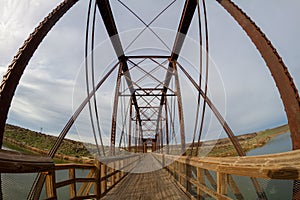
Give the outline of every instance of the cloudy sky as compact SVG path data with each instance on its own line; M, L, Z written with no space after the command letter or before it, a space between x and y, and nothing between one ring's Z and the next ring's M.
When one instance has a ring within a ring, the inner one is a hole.
M80 87L84 83L82 65L84 58L84 44L88 1L81 0L61 19L43 41L29 63L19 85L11 107L7 122L37 131L57 135L61 130L84 96L80 95ZM214 64L211 70L220 82L220 88L215 88L212 82L210 86L211 94L215 99L216 106L226 114L226 119L236 134L260 130L287 123L285 113L276 87L264 62L253 45L241 29L223 9L215 1L207 1L207 7L209 26L210 56ZM250 1L234 0L256 23L272 42L288 67L296 85L300 89L300 41L298 37L300 33L300 2L296 0L254 0ZM25 40L43 18L60 3L60 0L45 1L41 0L0 0L0 73L1 77L5 74L7 67ZM137 30L143 29L144 25L125 9L117 0L113 0L112 3L119 31L124 33L124 38ZM183 4L183 0L177 0L170 8L168 12L150 26L165 36L177 29L178 22ZM146 5L146 1L123 1L142 18L148 24L170 1L156 1L164 5L150 3ZM107 63L112 61L114 54L107 41L107 37L101 21L98 17L97 35L96 43L112 54L105 57ZM110 65L106 64L96 72L100 78ZM102 106L111 104L111 100L104 95L100 97L102 101ZM193 40L197 40L197 32L191 32L188 36ZM74 138L77 131L73 128L69 137ZM153 45L150 39L142 45ZM128 51L138 48L133 46ZM192 27L197 23L194 19ZM187 105L185 110L191 110Z

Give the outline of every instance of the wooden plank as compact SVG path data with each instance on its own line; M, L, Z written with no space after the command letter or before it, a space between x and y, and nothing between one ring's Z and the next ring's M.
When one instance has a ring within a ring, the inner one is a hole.
M154 200L159 199L170 199L179 200L189 199L187 195L180 189L175 180L170 178L169 174L163 169L157 170L152 170L153 166L160 165L160 163L150 155L145 156L137 166L133 169L132 173L130 173L123 179L102 198L105 199L115 199L119 200L124 199L139 199L143 200L149 199Z
M300 150L296 150L282 153L265 155L261 156L256 156L234 157L207 157L199 158L195 157L177 156L165 155L167 159L173 160L177 160L179 162L184 163L188 163L193 166L198 167L205 168L206 165L212 167L210 168L214 168L219 165L233 165L231 166L240 165L252 165L256 166L256 165L260 166L265 165L265 164L278 166L279 165L284 166L287 162L290 163L297 163L298 160L299 162L300 156Z
M227 174L221 173L222 172L217 172L217 193L223 195L227 195L228 190L227 187L227 182L228 182L227 178Z
M103 180L101 180L101 195L102 194L106 193L107 187L107 179L105 179ZM107 172L106 173L107 169L106 165L101 164L100 171L100 175L101 179L103 178L101 177L105 177Z
M182 157L175 156L165 155L166 159L175 160L180 163L184 164L188 164L195 167L198 167L209 170L218 171L224 173L237 175L244 176L248 176L258 178L286 179L293 180L300 180L300 150L296 150L294 151L276 154L271 154L267 156L228 157L226 158L213 158L209 157L203 158L199 158L180 156Z
M72 182L72 180L64 180L66 181L62 181L55 184L55 187L58 188L66 186L71 184Z
M28 173L45 172L50 171L54 169L54 160L47 156L37 155L26 154L18 152L11 151L5 150L0 150L0 169L1 173Z
M66 170L71 168L82 169L94 169L96 168L95 165L91 164L78 164L72 163L68 163L66 164L59 164L55 165L55 170Z
M98 200L99 198L100 200L101 192L101 180L100 182L101 176L101 163L97 161L96 160L95 167L96 165L95 177L94 175L96 182L94 186L94 192L96 195Z
M130 174L117 185L108 192L103 198L108 200L115 199L125 199L123 200L132 199L149 199L153 200L158 199L176 199L180 200L189 199L182 190L181 191L174 181L169 177L167 173L162 170L152 172L144 173L136 173L138 174L132 173Z
M124 165L124 160L121 160L120 163L120 168L121 172L120 176L122 177L126 174L125 173L123 169Z
M297 165L293 165L290 167L279 167L281 166L273 167L267 167L269 166L264 167L244 166L233 167L231 166L219 166L218 171L225 173L237 175L241 176L245 176L258 178L275 179L297 180L300 180L300 166L299 164Z
M109 176L110 176L111 184L114 185L115 183L116 172L117 172L115 169L115 161L113 164L113 167L111 168L110 169L111 172Z

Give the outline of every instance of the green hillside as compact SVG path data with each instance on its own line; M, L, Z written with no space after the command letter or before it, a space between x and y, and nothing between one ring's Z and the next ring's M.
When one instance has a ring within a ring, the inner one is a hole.
M17 150L28 151L28 149L20 148L20 146L28 146L37 148L45 151L49 151L51 149L57 138L57 137L44 134L32 131L27 129L12 125L7 124L5 128L4 139L4 145L10 148L16 149ZM91 156L90 152L86 148L82 142L75 141L67 139L64 139L57 153L69 156L76 157L87 157ZM15 145L19 143L23 145Z

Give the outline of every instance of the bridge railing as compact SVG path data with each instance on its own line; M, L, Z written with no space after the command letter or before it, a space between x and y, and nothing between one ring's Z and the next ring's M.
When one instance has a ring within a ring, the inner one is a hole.
M289 152L262 156L232 157L221 158L213 157L205 157L201 158L181 156L176 156L159 154L155 154L155 157L162 162L170 175L174 177L180 187L189 195L191 199L202 199L202 197L208 196L214 199L244 199L241 190L241 186L235 181L234 176L238 176L249 177L253 184L258 184L255 187L257 193L263 193L256 179L257 178L270 179L291 180L300 181L300 150ZM229 190L231 194L229 196Z
M46 176L45 186L46 192L46 200L55 199L60 199L57 190L63 187L69 187L69 199L90 199L94 198L98 199L102 197L111 189L123 178L127 175L130 170L135 167L138 162L140 157L137 155L132 155L128 156L116 157L101 159L102 162L96 161L92 164L55 164L55 170L50 172L45 172ZM68 177L66 180L58 181L57 173L63 170L68 170ZM77 172L81 170L87 170L87 177L77 177Z

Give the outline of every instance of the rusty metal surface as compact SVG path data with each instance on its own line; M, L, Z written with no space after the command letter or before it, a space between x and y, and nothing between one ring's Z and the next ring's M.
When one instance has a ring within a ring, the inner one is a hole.
M183 106L181 92L180 84L178 74L177 67L175 62L173 62L173 66L175 79L176 91L178 106L178 111L180 127L180 131L181 147L181 153L184 154L185 154L186 149L185 134L184 118L183 111Z
M282 59L277 52L277 51L271 42L261 30L251 19L246 13L242 11L239 7L229 0L217 0L227 11L239 24L244 30L250 38L257 49L260 53L269 69L275 82L281 97L282 101L284 105L290 129L293 147L293 150L300 149L300 100L298 91L288 70Z
M122 62L119 67L116 84L114 99L113 109L112 118L111 132L110 145L110 154L111 156L115 155L115 147L116 129L117 111L118 106L119 102L119 93L121 81L122 71Z

